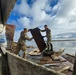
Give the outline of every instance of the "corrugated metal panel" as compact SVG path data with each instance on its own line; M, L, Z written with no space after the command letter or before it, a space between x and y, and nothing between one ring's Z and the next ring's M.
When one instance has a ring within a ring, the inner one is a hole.
M44 40L41 34L39 29L37 28L32 29L30 30L33 37L37 45L41 52L46 48L46 45Z
M4 23L5 24L9 16L11 11L15 4L16 0L0 0L0 23Z

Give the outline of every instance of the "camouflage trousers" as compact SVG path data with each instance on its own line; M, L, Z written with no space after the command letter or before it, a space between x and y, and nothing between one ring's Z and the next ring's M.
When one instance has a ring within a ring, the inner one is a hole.
M47 46L48 50L53 51L53 46L51 42L51 37L47 37Z
M47 45L51 43L51 37L47 37Z
M15 54L18 54L21 49L24 53L26 53L26 49L27 49L26 45L22 44L20 44L18 43L17 45Z

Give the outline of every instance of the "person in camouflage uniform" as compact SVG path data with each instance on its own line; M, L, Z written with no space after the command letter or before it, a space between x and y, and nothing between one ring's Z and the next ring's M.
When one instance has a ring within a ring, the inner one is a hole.
M25 45L26 40L30 41L34 38L29 38L27 34L25 34L29 31L27 30L29 29L25 28L24 29L20 34L20 38L18 40L17 47L16 54L18 54L20 50L24 51L23 58L25 58L25 54L27 49L26 43Z
M51 31L46 24L45 26L44 24L44 28L46 29L42 30L39 31L43 32L46 32L46 36L44 37L47 37L47 46L48 50L49 50L53 51L53 47L51 41Z

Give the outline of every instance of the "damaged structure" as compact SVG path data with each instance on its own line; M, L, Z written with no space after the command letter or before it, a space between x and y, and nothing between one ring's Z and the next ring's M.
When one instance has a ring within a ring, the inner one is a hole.
M50 69L46 67L44 67L38 64L28 60L29 59L24 59L6 50L5 48L1 47L0 48L0 75L33 75L31 74L36 75L68 75L60 72L62 71L56 71L52 69ZM14 7L16 0L0 0L0 23L4 25L5 25L8 18L13 7ZM46 46L44 42L43 44L44 41L41 42L43 43L42 46L38 45L39 49L40 47L41 53L42 51ZM76 65L75 64L74 69L73 75L75 75L76 74L75 69L76 69ZM37 44L37 42L39 41L35 40ZM76 61L75 62L76 64Z

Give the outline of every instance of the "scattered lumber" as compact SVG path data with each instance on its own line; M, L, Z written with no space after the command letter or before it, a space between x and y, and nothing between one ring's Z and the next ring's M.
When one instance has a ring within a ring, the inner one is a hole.
M57 71L59 72L62 72L66 70L70 69L70 66L66 66L61 69Z

